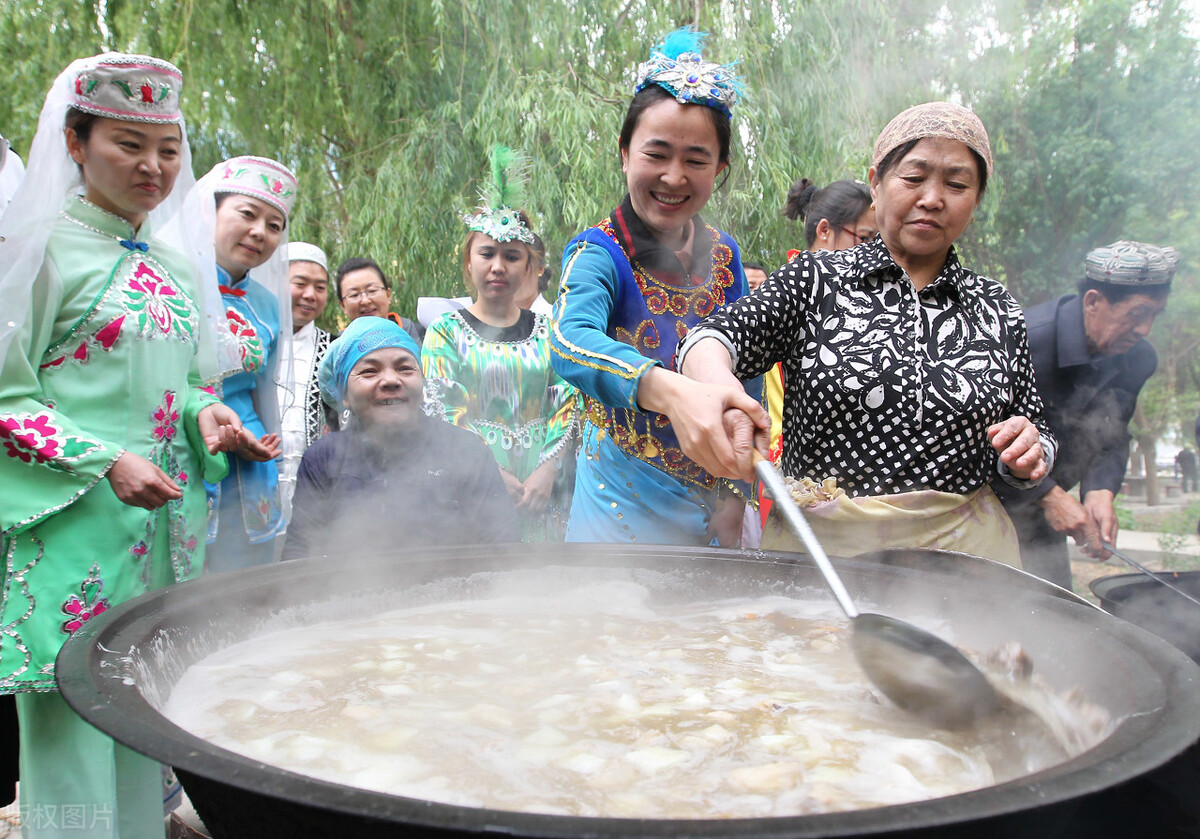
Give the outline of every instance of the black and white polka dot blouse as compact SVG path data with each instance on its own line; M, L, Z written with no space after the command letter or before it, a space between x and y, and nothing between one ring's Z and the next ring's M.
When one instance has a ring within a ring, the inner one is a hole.
M964 494L978 489L997 475L999 461L985 434L988 426L1014 415L1026 415L1038 425L1050 461L1055 447L1036 388L1021 308L1000 284L962 268L952 248L939 277L918 293L878 237L849 250L803 253L771 275L759 290L711 316L684 343L710 328L728 339L735 357L735 375L744 380L763 374L774 362L783 362L785 393L783 417L783 468L787 475L821 480L832 476L852 496L883 495L925 489ZM1034 485L1003 474L1004 480L1020 488Z

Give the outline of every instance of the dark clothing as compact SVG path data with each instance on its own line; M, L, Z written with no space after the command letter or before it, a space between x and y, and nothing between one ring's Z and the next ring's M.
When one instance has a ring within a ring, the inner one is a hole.
M1091 355L1088 350L1081 296L1066 295L1030 308L1025 313L1031 355L1047 420L1059 443L1054 471L1036 488L1021 491L994 481L993 486L1017 526L1025 569L1070 589L1070 572L1065 535L1052 530L1036 502L1057 485L1068 492L1078 484L1081 495L1103 488L1118 493L1124 479L1131 437L1128 430L1140 390L1157 368L1157 354L1145 339L1121 355Z
M503 327L494 326L482 321L467 309L462 309L459 314L477 334L486 341L501 343L506 342L518 342L523 341L530 337L535 325L535 315L533 311L525 309L521 309L517 322L511 326Z
M744 380L761 375L780 360L789 390L783 406L783 472L819 481L832 476L851 497L885 495L929 489L964 495L981 489L998 473L998 455L987 440L986 428L1015 415L1025 415L1046 433L1019 305L1000 284L963 268L952 247L937 278L918 292L878 237L848 250L805 252L778 270L754 293L709 316L699 327L699 335L710 328L727 337L736 353L735 375Z
M670 286L688 288L702 285L707 279L712 263L713 238L700 233L706 229L705 223L699 215L693 216L693 249L689 265L683 265L679 252L660 242L634 210L630 197L627 193L620 206L611 215L613 234L632 265L636 265L653 275L655 279ZM695 276L692 270L698 266L701 270L701 276Z
M425 334L425 328L416 322L392 312L388 312L386 317L406 331L416 342L420 347L423 343L423 339Z
M1195 453L1189 449L1183 448L1176 456L1176 471L1181 480L1181 491L1185 493L1200 490L1197 478L1197 458Z
M19 779L19 728L16 707L15 696L11 694L0 695L0 807L4 807L16 800L16 785Z
M320 438L305 454L299 469L292 516L283 553L284 560L320 555L339 556L354 551L377 552L417 546L518 542L517 514L491 454L483 442L472 432L422 416L418 428L397 446L384 448L356 427Z

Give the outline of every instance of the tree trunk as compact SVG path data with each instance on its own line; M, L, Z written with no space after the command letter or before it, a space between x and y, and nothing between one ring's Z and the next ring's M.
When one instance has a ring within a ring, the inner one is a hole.
M1158 506L1161 502L1156 463L1156 438L1150 435L1136 437L1138 449L1143 456L1145 479L1145 497L1147 506Z

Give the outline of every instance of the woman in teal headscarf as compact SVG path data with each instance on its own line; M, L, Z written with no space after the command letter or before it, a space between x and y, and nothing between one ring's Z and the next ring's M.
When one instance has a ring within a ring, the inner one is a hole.
M293 511L283 555L287 559L361 551L380 552L413 546L518 541L516 513L488 449L475 434L425 415L419 346L405 330L386 318L357 318L330 346L317 373L326 403L351 416L347 428L324 436L305 452L298 471Z

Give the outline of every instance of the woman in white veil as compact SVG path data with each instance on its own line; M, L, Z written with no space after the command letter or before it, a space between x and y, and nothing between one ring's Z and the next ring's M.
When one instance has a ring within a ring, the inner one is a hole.
M24 813L63 813L68 806L80 807L86 821L114 836L162 835L161 775L158 765L125 749L87 724L69 709L56 691L55 657L63 642L93 617L126 599L199 574L204 562L205 479L219 480L225 469L225 450L265 459L275 454L243 430L237 415L202 386L200 363L215 371L215 336L200 316L202 296L186 258L151 235L156 222L174 212L191 180L189 145L180 110L181 72L168 62L146 56L110 53L73 62L55 81L42 110L24 181L0 222L0 485L0 541L6 559L0 608L0 693L16 694L21 733L21 805ZM29 820L24 836L59 836L55 828ZM63 835L76 835L62 818L55 820Z
M277 398L277 382L291 382L290 371L279 371L279 342L291 340L291 303L288 291L287 222L298 190L295 175L278 161L249 155L232 158L216 165L189 192L179 215L169 223L164 237L187 251L198 267L207 302L207 314L220 338L215 347L216 374L211 381L222 400L236 411L248 429L273 448L278 442L281 413ZM222 483L209 485L210 510L206 572L230 570L268 563L274 558L276 538L283 533L286 524L278 497L277 464L229 455L230 473Z

